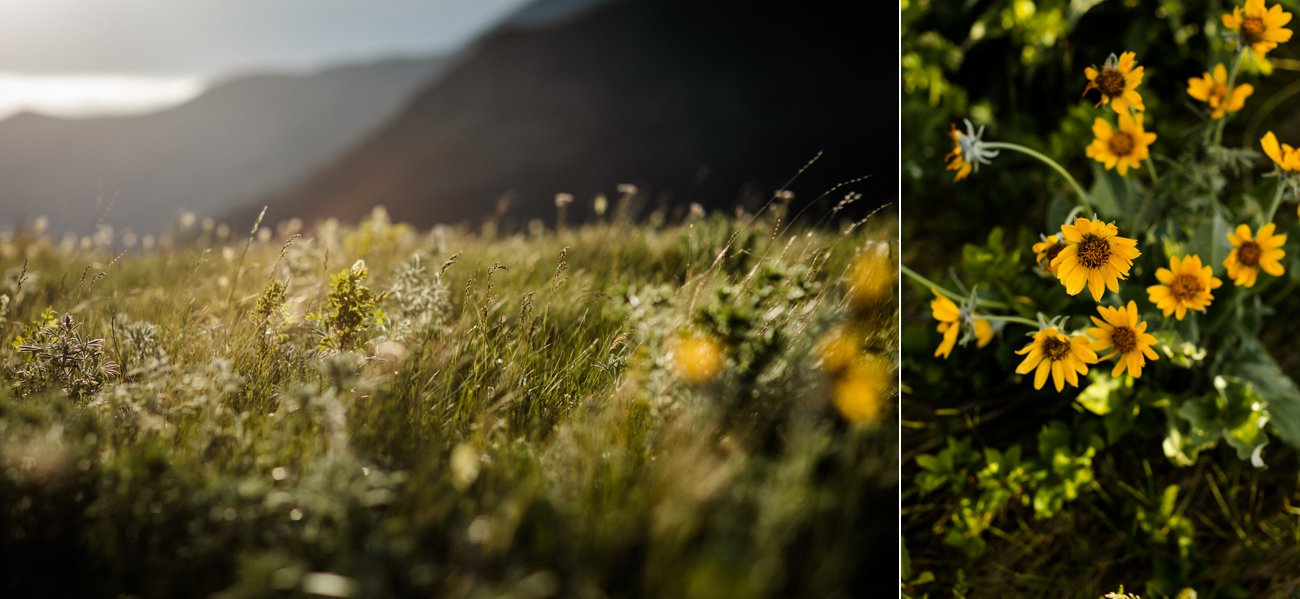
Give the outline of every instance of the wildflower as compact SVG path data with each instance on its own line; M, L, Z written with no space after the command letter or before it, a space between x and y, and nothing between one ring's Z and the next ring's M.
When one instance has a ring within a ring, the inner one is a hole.
M562 208L572 203L574 199L574 195L567 193L557 193L554 197L555 206Z
M846 274L846 282L848 286L848 298L852 307L862 311L869 310L881 300L891 296L892 286L897 277L894 270L894 263L889 257L889 249L887 244L881 243L862 251L855 257Z
M954 144L954 149L945 157L948 162L946 170L958 171L953 180L960 181L967 177L973 170L977 172L980 164L991 164L991 159L998 155L998 151L984 148L981 139L984 133L983 125L977 130L969 119L964 120L967 129L964 133L954 125L950 125L949 136Z
M1118 128L1114 127L1104 119L1096 118L1092 128L1095 139L1086 149L1086 156L1104 164L1107 170L1117 169L1121 176L1126 175L1129 168L1139 168L1142 161L1149 157L1149 147L1157 138L1156 134L1147 132L1143 129L1143 114L1134 116L1127 113L1120 113L1118 121Z
M1257 235L1253 236L1249 226L1244 224L1239 225L1235 232L1226 234L1228 239L1234 248L1223 262L1229 278L1233 280L1236 286L1251 287L1255 284L1260 269L1272 276L1282 276L1284 268L1280 261L1286 253L1282 248L1287 238L1286 234L1274 234L1275 226L1272 222L1259 227Z
M1280 4L1275 4L1266 10L1264 0L1246 0L1245 7L1234 7L1232 14L1222 14L1222 22L1227 30L1238 32L1239 42L1244 46L1250 47L1258 60L1263 60L1268 52L1276 48L1279 43L1283 43L1291 39L1292 31L1284 27L1291 20L1292 15L1284 10Z
M693 384L700 384L705 383L713 379L721 372L724 361L723 351L717 340L710 335L694 333L683 336L678 342L673 351L673 358L676 368L681 376Z
M882 358L874 357L858 357L832 384L832 400L837 409L846 420L854 424L864 424L878 420L894 379L889 366Z
M1088 334L1096 339L1091 345L1091 349L1098 352L1107 349L1113 350L1099 359L1104 360L1116 358L1116 363L1112 371L1112 376L1117 376L1126 370L1134 378L1140 378L1142 369L1147 359L1154 360L1159 358L1151 346L1157 342L1155 337L1146 332L1148 324L1140 320L1136 304L1131 299L1126 306L1118 308L1103 306L1097 307L1102 319L1092 315L1091 319L1096 326L1087 330Z
M1275 134L1270 131L1260 141L1262 148L1268 157L1282 170L1288 172L1300 172L1300 150L1286 144L1279 144Z
M1199 256L1191 255L1181 259L1177 256L1170 257L1170 268L1159 268L1155 274L1161 284L1147 287L1149 298L1167 317L1171 314L1175 314L1176 319L1181 320L1189 309L1203 311L1209 306L1213 299L1211 291L1221 286L1223 281L1213 276L1211 266L1204 266Z
M860 337L854 334L850 328L843 326L839 326L829 332L820 339L814 350L820 368L828 374L837 375L843 373L861 353L861 346Z
M1067 244L1050 263L1069 295L1076 295L1087 285L1095 301L1100 301L1105 288L1118 293L1118 280L1127 278L1134 259L1142 254L1136 249L1136 239L1119 237L1117 228L1114 224L1085 218L1076 218L1074 223L1061 226L1062 236Z
M1078 374L1087 375L1089 365L1098 362L1097 354L1091 349L1089 340L1082 335L1068 336L1060 332L1055 328L1047 328L1034 333L1033 341L1015 353L1026 356L1016 370L1018 374L1027 374L1034 371L1034 389L1041 389L1051 373L1057 392L1063 390L1065 382L1069 382L1074 387L1078 387Z
M1128 114L1130 109L1139 112L1144 111L1143 99L1136 89L1142 82L1144 74L1144 67L1136 66L1135 52L1124 52L1118 58L1112 53L1107 59L1100 70L1094 67L1087 67L1084 72L1089 82L1084 91L1085 95L1089 91L1095 89L1102 93L1097 105L1109 104L1116 113Z
M1253 94L1254 88L1249 84L1236 85L1231 88L1227 88L1227 70L1223 64L1217 64L1212 72L1207 72L1200 78L1189 78L1187 92L1192 97L1208 104L1211 110L1210 115L1212 119L1222 119L1227 113L1241 110L1247 97Z
M972 313L972 324L977 348L982 348L991 343L995 336L996 331L990 321L979 317L978 313Z
M942 334L943 338L933 356L948 358L958 339L961 315L958 306L951 300L939 294L938 290L930 289L935 297L930 303L932 315L939 323L935 329Z
M1036 258L1036 262L1042 269L1044 274L1050 274L1055 275L1057 270L1052 264L1055 258L1066 245L1061 239L1059 235L1054 234L1042 238L1042 241L1033 245L1032 250L1035 254Z

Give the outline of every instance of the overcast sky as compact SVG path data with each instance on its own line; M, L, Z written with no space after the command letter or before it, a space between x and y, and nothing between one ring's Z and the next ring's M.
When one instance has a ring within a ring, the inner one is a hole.
M526 0L0 0L0 72L81 74L102 73L165 76L213 76L256 67L304 67L395 53L424 53L454 48L523 4Z
M212 79L251 71L312 69L330 65L398 55L424 55L454 50L524 5L530 0L0 0L0 119L24 110L69 117L149 111L191 99Z

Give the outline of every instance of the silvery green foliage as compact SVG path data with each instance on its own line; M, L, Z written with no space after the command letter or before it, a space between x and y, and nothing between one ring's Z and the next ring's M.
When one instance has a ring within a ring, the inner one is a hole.
M77 331L72 316L68 314L56 324L40 328L17 349L24 359L14 368L14 389L19 396L25 397L53 387L62 388L72 399L84 399L94 394L108 380L118 376L118 366L104 355L104 339L84 339Z
M388 336L394 339L403 339L430 329L446 325L450 311L450 297L441 270L430 275L419 255L415 254L396 272L396 279L388 294L391 306Z
M160 343L156 325L145 321L134 321L122 313L114 317L112 327L112 337L116 346L116 355L121 370L129 380L156 370L167 361L167 353Z

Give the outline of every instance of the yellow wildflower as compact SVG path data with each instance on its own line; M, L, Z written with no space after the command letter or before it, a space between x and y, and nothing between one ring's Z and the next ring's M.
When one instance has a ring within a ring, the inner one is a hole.
M1036 258L1036 262L1042 269L1044 274L1050 274L1055 275L1057 269L1051 264L1055 258L1066 245L1061 239L1059 235L1054 234L1044 238L1042 241L1033 245L1031 249L1035 254Z
M1235 7L1232 13L1222 15L1222 21L1226 29L1238 33L1240 43L1251 48L1258 60L1263 60L1268 52L1276 48L1278 44L1290 41L1293 32L1284 26L1293 18L1279 3L1265 9L1265 0L1246 0L1245 7Z
M1133 111L1144 111L1143 99L1136 89L1142 82L1144 74L1144 67L1136 66L1135 52L1124 52L1117 58L1112 53L1101 68L1089 67L1085 68L1085 74L1089 82L1083 93L1095 89L1101 92L1101 98L1096 105L1109 104L1116 113L1128 115L1130 107Z
M1228 239L1234 248L1223 262L1229 278L1233 280L1236 286L1251 287L1255 284L1260 270L1272 276L1281 276L1284 272L1284 268L1280 261L1286 253L1282 248L1287 238L1287 234L1274 234L1275 226L1272 222L1262 226L1253 238L1250 226L1243 224L1239 225L1235 232L1226 234Z
M673 351L673 358L675 366L682 377L693 384L702 384L714 379L722 370L724 362L724 352L719 342L711 335L700 333L693 333L685 335L679 339Z
M1247 97L1253 94L1254 88L1249 84L1242 84L1227 88L1227 70L1223 64L1217 64L1212 72L1207 72L1200 78L1189 78L1187 92L1192 97L1209 105L1211 118L1216 119L1224 118L1227 113L1241 110Z
M1089 340L1082 335L1070 336L1061 333L1055 328L1046 328L1035 333L1034 340L1015 353L1026 356L1016 370L1017 374L1027 374L1034 371L1034 389L1041 389L1050 374L1058 392L1063 390L1065 382L1069 382L1071 386L1078 387L1079 375L1087 375L1088 365L1098 362L1097 354L1091 349Z
M1134 378L1140 378L1142 370L1147 359L1156 360L1158 356L1151 346L1157 342L1156 337L1146 332L1148 324L1140 319L1136 304L1131 299L1126 306L1118 308L1099 306L1098 310L1102 318L1094 316L1090 318L1096 326L1086 332L1095 339L1090 348L1098 352L1108 349L1112 351L1101 357L1101 361L1116 358L1116 363L1112 371L1112 376L1118 376L1126 370Z
M1279 144L1274 132L1268 131L1261 140L1261 146L1267 156L1282 170L1288 172L1300 172L1300 150L1286 144Z
M1213 300L1212 290L1222 286L1222 281L1214 276L1210 266L1204 266L1199 256L1192 255L1182 258L1171 256L1169 268L1159 268L1155 274L1160 283L1147 288L1150 301L1160 309L1166 317L1173 313L1178 320L1182 320L1188 310L1196 310L1204 312Z
M1107 170L1117 169L1121 176L1126 175L1130 168L1140 168L1141 162L1149 157L1149 147L1157 138L1156 134L1147 132L1143 128L1143 115L1139 114L1135 116L1122 112L1118 119L1118 128L1114 127L1104 119L1096 118L1092 128L1095 139L1086 149L1086 155L1103 164Z
M1100 301L1105 288L1118 293L1118 280L1127 278L1134 259L1142 254L1137 248L1135 239L1119 237L1117 228L1114 224L1085 218L1076 218L1074 224L1062 225L1062 236L1067 244L1050 263L1069 295L1077 295L1084 287L1088 287L1095 301Z

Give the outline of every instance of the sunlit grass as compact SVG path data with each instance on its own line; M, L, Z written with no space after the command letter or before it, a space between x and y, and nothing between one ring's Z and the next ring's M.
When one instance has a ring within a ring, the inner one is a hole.
M881 277L849 266L866 250L891 252L895 224L882 218L847 232L778 226L770 218L699 218L669 227L612 222L539 234L504 236L441 228L419 233L377 214L358 227L264 228L245 238L226 229L183 222L172 235L123 252L98 242L56 241L23 233L0 240L4 384L0 386L0 521L6 565L0 595L220 596L693 597L843 596L871 588L893 591L897 522L897 426L893 384L857 384L852 425L836 408L831 391L837 380L812 349L827 333L852 334L857 358L893 371L897 332L893 284L886 283L869 302L843 278ZM57 341L65 324L84 342L97 339L113 371L73 385L62 358L48 358L41 377L22 375L36 359L12 345L41 333ZM710 338L707 371L682 373L675 351L683 338Z

